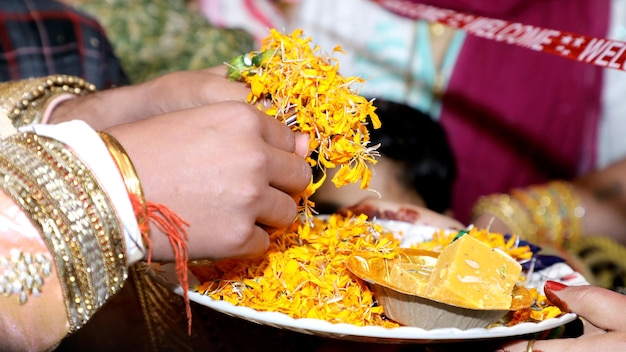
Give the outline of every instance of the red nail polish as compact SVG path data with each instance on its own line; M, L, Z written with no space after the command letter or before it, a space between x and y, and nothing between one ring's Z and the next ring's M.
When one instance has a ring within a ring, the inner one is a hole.
M554 291L553 292L559 291L567 287L569 287L568 286L562 283L554 281L549 280L545 282L544 286L544 290Z
M553 304L560 308L564 312L571 312L571 310L566 302L559 297L556 292L562 290L568 286L559 282L549 280L545 282L544 287L545 294L548 300Z

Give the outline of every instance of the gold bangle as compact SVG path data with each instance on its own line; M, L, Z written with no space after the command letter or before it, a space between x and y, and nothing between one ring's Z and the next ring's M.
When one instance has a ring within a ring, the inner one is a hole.
M534 224L530 219L530 215L517 200L506 194L495 194L488 196L483 196L476 202L472 210L473 217L474 219L483 214L490 214L496 217L506 225L510 230L512 235L516 235L529 241L534 241L536 230Z
M572 184L568 182L557 182L552 182L552 187L558 195L560 200L560 208L561 216L564 220L563 229L563 246L568 247L579 240L582 233L582 221L585 214L585 209L577 195Z
M535 185L524 188L515 189L511 191L511 196L516 199L527 208L533 222L537 229L537 237L538 243L548 243L559 246L567 247L573 242L577 241L581 234L581 224L584 213L584 209L581 205L571 183L565 181L557 180L541 185Z
M0 83L0 97L0 115L6 115L15 127L18 127L40 122L47 104L55 97L62 94L71 94L77 96L93 93L96 89L95 85L88 82L81 78L67 75L52 75L46 77L25 79L18 81Z
M147 205L141 184L134 166L129 156L119 141L109 134L101 131L97 132L105 144L109 152L116 164L124 181L127 191L130 195L136 197L141 207L140 212L136 210L137 220L142 230L142 235L146 240L149 236Z

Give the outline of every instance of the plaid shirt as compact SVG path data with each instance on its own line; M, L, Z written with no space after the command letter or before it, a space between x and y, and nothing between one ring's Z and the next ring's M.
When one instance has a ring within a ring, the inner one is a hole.
M16 80L31 77L39 77L54 74L66 74L81 77L93 84L99 89L128 84L129 80L122 68L103 29L96 20L66 5L49 0L0 0L0 81Z

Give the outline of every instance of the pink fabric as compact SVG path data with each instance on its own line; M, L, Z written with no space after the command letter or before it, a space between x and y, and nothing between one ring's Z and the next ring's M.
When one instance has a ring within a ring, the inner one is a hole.
M53 111L57 106L63 102L76 98L76 96L72 94L66 93L68 94L61 94L53 98L52 100L48 102L43 114L42 119L40 122L42 124L47 124Z
M441 121L447 132L458 163L458 178L454 188L453 209L458 220L468 223L471 206L479 196L497 192L506 192L511 188L563 177L568 178L591 169L595 158L595 141L601 106L602 68L558 57L468 35L460 54L445 95ZM608 31L610 0L508 0L423 0L418 2L527 24L605 38Z
M25 305L18 305L16 295L0 296L0 332L2 336L0 340L0 350L7 350L24 351L49 349L54 346L67 334L69 323L67 319L63 297L58 276L53 263L52 273L44 280L39 297L30 295ZM0 255L7 257L12 249L16 249L33 254L38 253L43 253L50 258L52 258L38 231L21 209L7 194L0 190Z

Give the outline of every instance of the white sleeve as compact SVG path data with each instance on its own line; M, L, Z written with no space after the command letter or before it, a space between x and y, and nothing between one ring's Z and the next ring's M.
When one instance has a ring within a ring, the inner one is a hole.
M109 197L122 224L124 230L127 259L129 265L143 259L145 252L141 234L125 184L117 167L106 146L97 133L85 121L75 120L54 125L35 124L19 128L20 132L30 131L40 135L55 139L67 145L83 163L87 165Z

